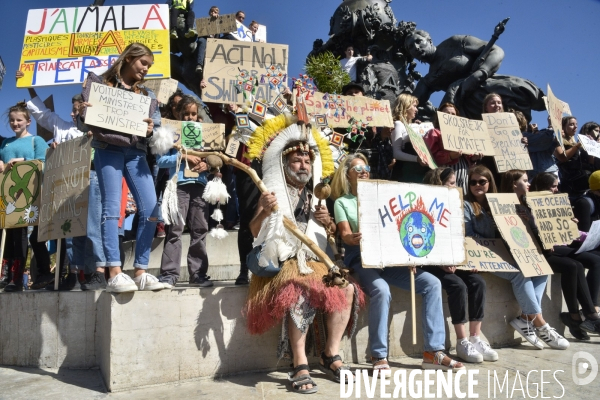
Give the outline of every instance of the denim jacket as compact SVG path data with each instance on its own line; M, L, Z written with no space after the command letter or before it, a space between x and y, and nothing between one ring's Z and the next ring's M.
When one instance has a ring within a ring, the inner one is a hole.
M177 172L178 178L177 182L179 186L180 185L192 183L197 183L201 184L205 186L207 183L208 171L201 172L197 178L188 178L184 177L183 172L185 168L185 160L182 160L180 167L178 171L176 171L178 154L177 150L171 149L167 154L157 157L157 166L160 168L169 168L169 177L172 178Z
M126 134L103 128L88 126L93 133L94 140L91 145L96 148L104 148L108 145L113 145L123 147L135 147L146 152L148 146L149 138ZM151 98L151 102L148 116L152 119L155 129L161 125L161 118L157 100L155 94L149 89L143 86L139 86L148 92L147 96ZM86 80L82 93L83 102L88 102L90 96L91 84L93 82L104 84L103 78L90 71ZM86 108L83 112L83 117L85 117Z
M469 201L465 201L464 204L465 230L465 236L480 238L497 238L495 223L491 215L489 215L483 208L479 217L476 217L472 205Z

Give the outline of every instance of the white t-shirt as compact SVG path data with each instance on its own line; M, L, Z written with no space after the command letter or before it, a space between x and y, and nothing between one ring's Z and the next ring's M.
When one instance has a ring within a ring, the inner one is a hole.
M350 75L351 81L356 82L357 78L356 74L357 70L356 62L360 59L362 59L362 57L351 57L350 59L346 58L340 60L341 65L344 70Z

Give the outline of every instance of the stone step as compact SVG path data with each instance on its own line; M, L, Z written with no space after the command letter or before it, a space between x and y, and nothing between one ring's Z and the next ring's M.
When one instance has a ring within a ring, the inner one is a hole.
M238 231L228 231L228 236L220 240L207 235L206 241L207 253L209 261L208 275L215 281L224 281L235 280L239 273L239 268L240 264L237 241ZM152 248L148 272L156 276L159 274L165 238L154 238ZM182 246L182 253L180 277L179 282L186 282L190 279L187 267L187 258L190 242L190 235L186 233L181 236ZM133 273L133 263L135 247L135 241L124 242L125 252L125 259L124 270L129 273Z
M288 367L285 362L278 361L275 354L279 332L278 326L261 336L250 336L242 312L248 288L218 281L213 288L191 288L183 286L157 292L139 292L115 295L104 292L78 292L28 291L17 293L0 293L0 365L52 368L86 368L99 367L108 390L118 391L165 383L181 382L191 378L215 377L253 371L271 370ZM494 347L516 345L522 339L507 323L520 312L509 282L486 273L487 297L482 334ZM410 292L392 288L391 315L389 325L389 357L420 354L423 349L420 296L416 298L417 344L412 344ZM352 362L364 362L369 355L368 345L367 310L359 315L357 334L351 340L344 338L339 352L343 359ZM544 318L562 334L564 329L557 317L564 306L560 285L560 274L551 276L543 302ZM444 303L446 326L446 344L449 349L457 341L447 307Z

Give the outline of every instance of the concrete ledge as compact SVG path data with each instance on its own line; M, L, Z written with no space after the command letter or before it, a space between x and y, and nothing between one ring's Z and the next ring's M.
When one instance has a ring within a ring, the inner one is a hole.
M99 366L108 389L116 391L195 378L234 374L248 371L269 370L288 366L275 358L276 342L279 332L277 327L261 337L247 334L242 311L248 287L236 287L229 283L220 283L214 288L178 288L170 290L113 295L102 292L75 292L59 293L43 291L0 293L0 365L58 368L62 367L83 368ZM483 334L494 347L518 344L522 341L507 323L520 312L508 282L489 274L484 274L488 287ZM412 345L409 292L392 288L390 332L390 357L419 354L422 350L421 303L417 297L417 345ZM350 340L344 339L341 349L341 356L347 361L362 362L370 355L368 350L367 313L361 312L357 335ZM557 316L563 307L559 276L553 276L549 281L543 305L544 315L548 322L562 332ZM448 316L446 320L447 345L454 344L456 339ZM445 316L449 315L445 304Z

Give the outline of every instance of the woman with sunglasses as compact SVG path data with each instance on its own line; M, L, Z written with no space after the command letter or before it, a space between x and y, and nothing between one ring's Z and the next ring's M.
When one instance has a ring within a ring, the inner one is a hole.
M596 310L593 298L597 300L600 281L600 257L590 252L584 252L576 254L577 249L565 245L563 246L554 246L553 251L545 251L544 255L553 272L561 274L561 286L564 298L567 305L568 313L560 313L560 319L567 326L574 337L580 340L590 340L586 332L600 333L600 319ZM510 170L504 173L500 192L508 193L515 192L519 198L521 204L517 205L517 210L523 219L526 220L535 234L534 240L539 242L538 231L533 215L525 200L529 187L528 178L526 172L521 170ZM586 320L582 321L579 310L580 303ZM586 280L585 267L590 269L590 279ZM547 190L540 188L536 185L536 189ZM588 282L593 285L589 287Z
M358 274L361 286L370 297L368 323L371 358L374 370L390 370L387 360L388 352L388 319L391 299L390 284L405 290L410 290L410 270L405 267L390 267L382 269L362 268L360 249L361 235L358 226L357 184L359 179L369 179L370 169L364 156L357 153L347 157L335 173L332 183L332 197L335 201L334 209L337 226L345 250L344 263ZM422 368L427 369L456 370L464 369L463 365L444 354L445 342L445 326L442 306L440 281L428 272L418 269L415 275L415 288L417 293L422 295L423 313L424 350Z
M482 276L475 270L469 271L457 270L455 266L427 266L422 268L440 280L442 287L446 292L448 297L448 304L457 339L456 349L458 357L467 362L474 363L480 363L484 361L498 361L498 353L492 349L489 344L480 339L482 321L484 317L484 310L486 294L486 283ZM456 187L456 181L453 168L447 167L434 170L432 174L426 175L425 183L436 184L452 187ZM470 335L468 337L465 327L467 320L467 309Z
M569 345L568 341L547 324L542 315L541 303L548 277L544 275L530 278L526 277L520 272L494 272L495 275L511 282L514 294L522 311L521 315L509 322L511 326L530 343L540 350L544 348L544 344L539 339L545 341L550 347L558 349L566 349ZM477 166L469 171L469 190L466 197L464 212L465 216L465 235L470 237L485 238L499 238L486 196L487 193L497 193L496 185L490 170L484 166Z

